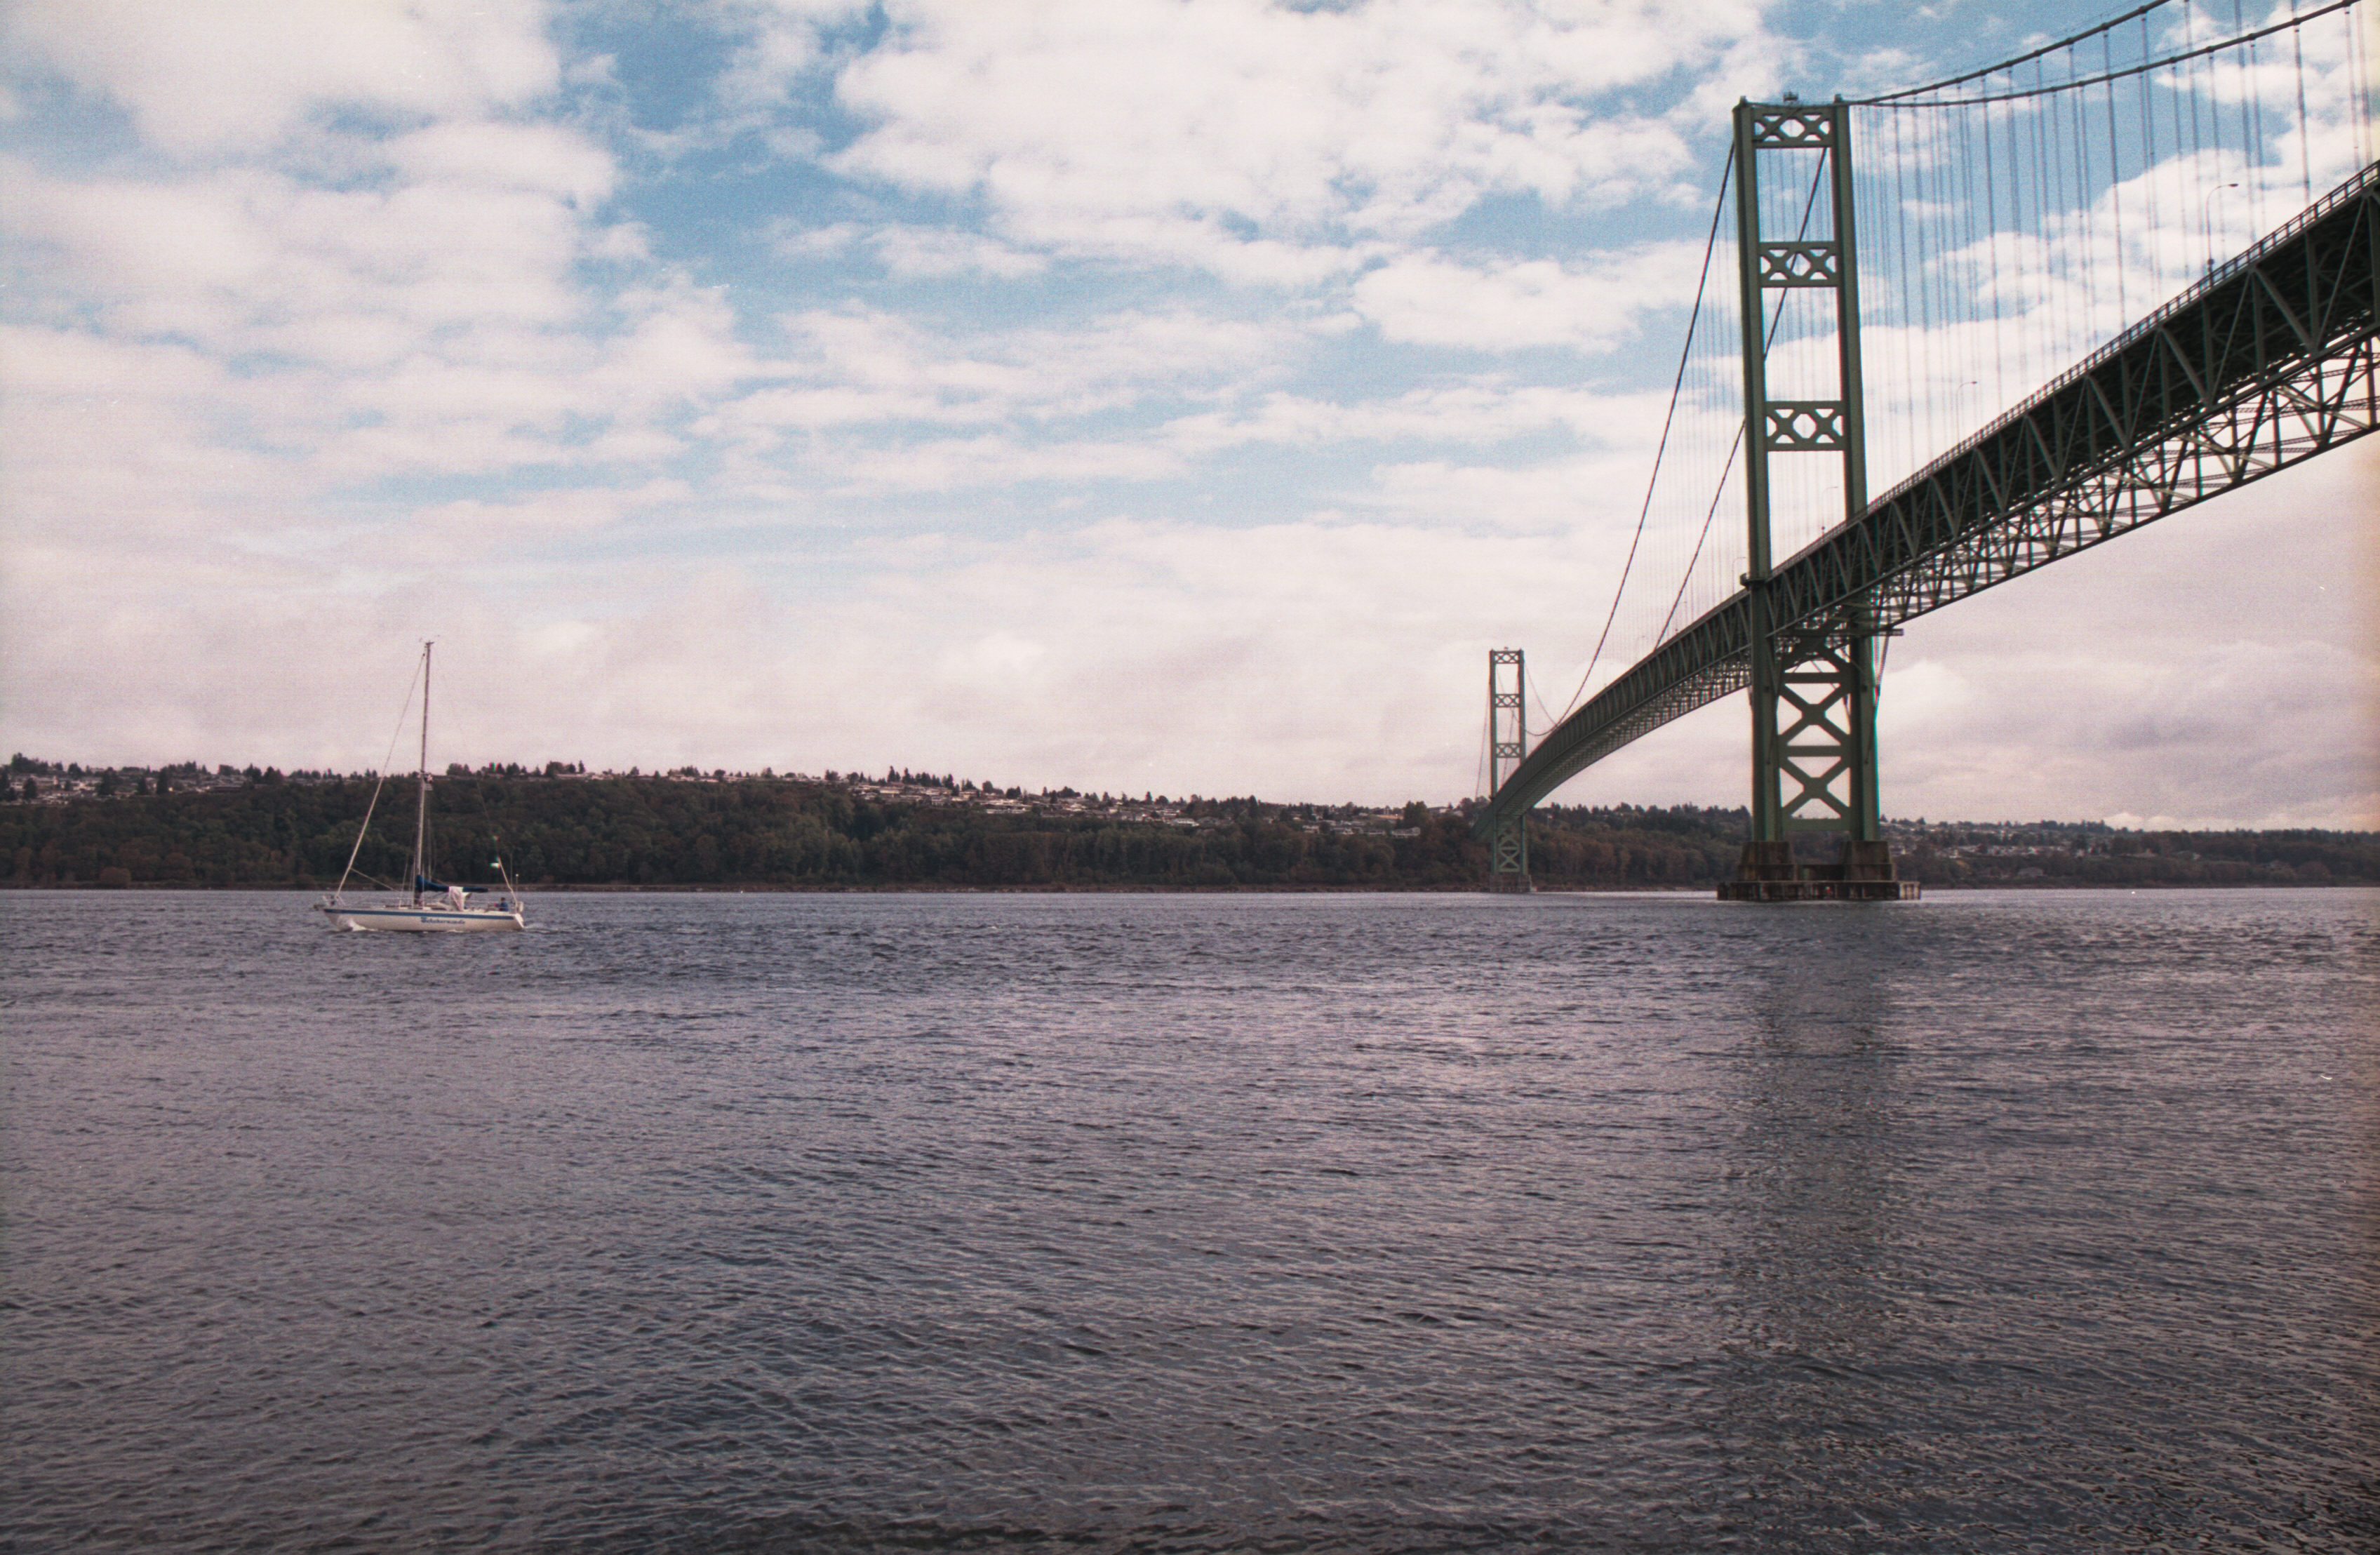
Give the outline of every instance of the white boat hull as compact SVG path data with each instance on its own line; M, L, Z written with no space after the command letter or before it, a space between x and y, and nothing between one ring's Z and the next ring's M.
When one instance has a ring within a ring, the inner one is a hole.
M457 932L524 929L526 922L520 910L399 905L362 906L325 903L320 905L332 929L358 931L389 930L401 931Z

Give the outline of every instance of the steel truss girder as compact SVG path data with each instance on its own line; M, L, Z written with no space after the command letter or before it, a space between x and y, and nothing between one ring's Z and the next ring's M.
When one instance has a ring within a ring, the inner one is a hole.
M1777 635L1814 627L1848 647L1843 623L1863 607L1878 628L1889 627L2325 453L2380 428L2380 351L2375 350L2375 293L2380 293L2380 163L2374 164L1997 420L1777 568L1769 585ZM1678 632L1555 726L1483 808L1475 823L1483 837L1588 766L1657 728L1749 684L1752 632L1750 594L1741 591Z

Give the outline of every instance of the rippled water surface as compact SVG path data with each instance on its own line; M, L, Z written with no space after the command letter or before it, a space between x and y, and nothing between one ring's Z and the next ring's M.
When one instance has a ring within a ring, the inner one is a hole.
M47 1549L2085 1550L2380 1548L2380 897L2350 892L1949 895L1910 907L1731 908L1688 897L576 896L535 898L529 935L328 935L295 895L1 895L0 1548Z

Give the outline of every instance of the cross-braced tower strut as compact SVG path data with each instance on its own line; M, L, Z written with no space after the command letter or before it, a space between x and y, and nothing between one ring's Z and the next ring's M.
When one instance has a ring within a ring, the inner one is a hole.
M1849 107L1840 98L1828 104L1739 103L1733 116L1745 415L1744 463L1747 497L1752 745L1752 828L1737 879L1720 889L1726 900L1783 900L1842 896L1895 900L1902 896L1882 833L1876 773L1876 622L1863 602L1789 626L1772 597L1771 456L1821 456L1840 460L1843 522L1856 521L1867 508ZM1771 293L1831 292L1836 346L1833 384L1791 397L1772 397L1769 370ZM1763 229L1760 188L1765 166L1818 157L1829 193L1826 222L1785 240ZM1841 832L1844 842L1840 865L1796 867L1791 837L1803 832Z

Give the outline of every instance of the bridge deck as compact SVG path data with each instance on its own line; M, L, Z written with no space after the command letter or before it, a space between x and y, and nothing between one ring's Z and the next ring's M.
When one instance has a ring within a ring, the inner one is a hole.
M1864 605L1877 627L1889 627L2326 451L2380 427L2380 373L2374 373L2374 298L2380 290L2380 164L2374 164L2005 415L1777 568L1770 592L1779 631L1830 629L1854 605ZM1550 730L1477 815L1475 830L1485 835L1584 769L1664 723L1749 684L1751 595L1742 590L1674 635Z

